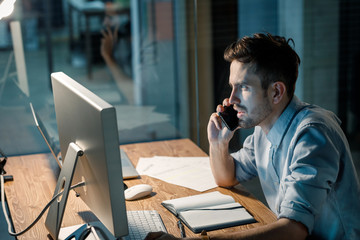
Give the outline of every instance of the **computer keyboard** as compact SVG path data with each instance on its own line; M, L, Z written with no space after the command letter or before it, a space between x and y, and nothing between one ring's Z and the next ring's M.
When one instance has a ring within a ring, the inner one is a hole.
M128 225L129 231L129 235L123 238L123 239L128 240L143 240L149 232L155 232L160 231L167 232L167 231L159 213L155 210L143 210L139 211L127 211Z

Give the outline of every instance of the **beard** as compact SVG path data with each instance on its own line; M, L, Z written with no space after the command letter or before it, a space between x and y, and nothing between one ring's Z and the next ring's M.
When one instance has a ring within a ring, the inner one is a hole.
M241 109L244 113L239 120L238 123L241 128L247 129L252 128L258 125L271 114L272 110L272 108L268 100L269 99L264 99L263 103L261 105L257 106L250 111L252 112L248 112L247 108L244 106L239 105L238 104L237 109Z

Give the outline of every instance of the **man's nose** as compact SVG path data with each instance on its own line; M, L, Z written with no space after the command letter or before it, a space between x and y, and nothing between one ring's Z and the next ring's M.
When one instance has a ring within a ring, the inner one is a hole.
M234 90L232 90L232 91L229 98L229 103L232 104L239 104L240 102L240 98L236 95L236 91Z

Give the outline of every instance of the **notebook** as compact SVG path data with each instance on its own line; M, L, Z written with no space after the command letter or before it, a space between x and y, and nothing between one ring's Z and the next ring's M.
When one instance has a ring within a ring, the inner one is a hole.
M35 123L38 129L50 150L51 154L53 155L61 169L63 161L62 163L62 161L59 144L59 141L57 140L53 137L51 137L42 121L35 110L32 104L31 102L30 106ZM122 148L121 150L120 148L120 156L122 164L123 179L128 179L135 178L139 176L139 174Z
M213 192L201 194L185 197L163 201L162 205L180 219L189 229L195 233L199 233L203 230L209 231L229 227L252 223L257 222L254 218L240 203L236 202L231 196L223 194L217 191Z

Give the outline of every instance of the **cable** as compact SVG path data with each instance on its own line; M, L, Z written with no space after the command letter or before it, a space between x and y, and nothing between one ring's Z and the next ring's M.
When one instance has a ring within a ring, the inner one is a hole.
M23 234L33 227L40 219L45 212L56 199L61 195L62 195L63 191L62 191L57 194L51 199L40 213L38 217L26 228L22 231L18 233L16 233L12 232L11 228L11 224L5 207L5 200L4 181L4 177L1 173L1 191L2 207L6 222L7 222L8 226L8 233L12 236L18 236ZM85 185L85 182L81 182L71 186L70 189L73 189Z
M7 159L7 155L1 150L3 149L0 149L0 154L6 159Z
M100 240L100 238L97 233L96 230L97 230L101 233L102 237L102 239L109 240L108 236L105 233L102 229L96 226L91 226L93 225L88 224L85 229L81 234L79 238L79 240L84 240L92 233L94 238L97 240Z
M1 175L6 174L6 170L5 172L4 167L7 161L7 156L0 148L0 156L4 157L2 158L4 159L0 160L0 173Z

